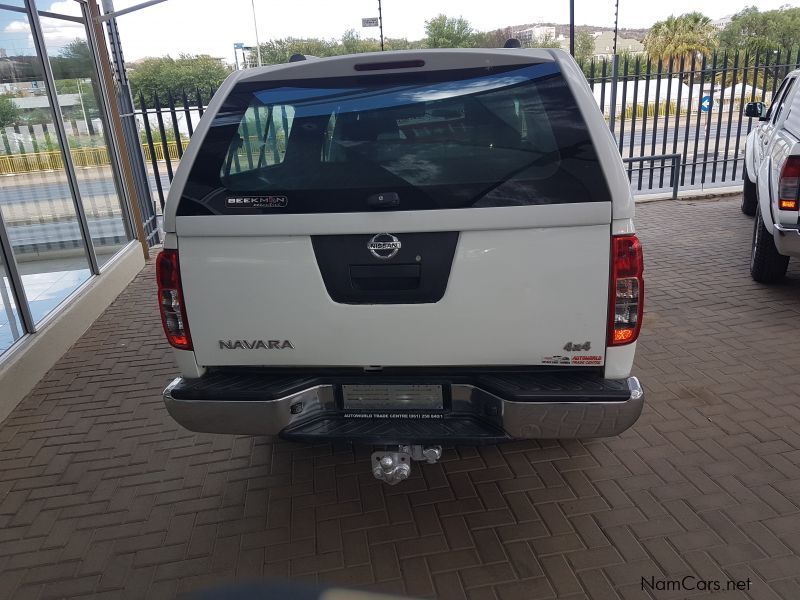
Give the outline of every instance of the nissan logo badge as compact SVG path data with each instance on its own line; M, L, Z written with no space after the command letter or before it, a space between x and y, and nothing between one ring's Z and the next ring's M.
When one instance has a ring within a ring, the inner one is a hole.
M392 258L398 253L401 248L401 243L397 237L388 233L379 233L372 237L368 243L367 247L371 254L377 258L387 260Z

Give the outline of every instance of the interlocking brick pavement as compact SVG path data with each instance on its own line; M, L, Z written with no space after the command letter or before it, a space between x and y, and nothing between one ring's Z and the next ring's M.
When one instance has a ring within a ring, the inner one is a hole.
M165 412L159 392L177 371L161 334L150 264L0 427L0 596L18 598L166 598L222 582L267 577L288 577L427 597L481 599L707 597L707 591L643 591L641 578L752 579L750 592L719 591L712 598L798 599L800 587L800 264L793 264L786 284L769 288L751 282L747 269L752 221L739 213L738 200L652 203L638 207L638 221L646 253L647 315L634 369L647 390L647 404L639 423L618 438L594 441L516 442L497 447L448 449L440 464L417 466L411 480L393 488L374 481L367 467L368 450L326 445L306 446L256 438L195 434L178 427Z

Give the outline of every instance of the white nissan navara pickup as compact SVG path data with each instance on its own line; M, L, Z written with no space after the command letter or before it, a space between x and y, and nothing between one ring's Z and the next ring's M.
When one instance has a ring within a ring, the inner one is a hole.
M503 49L451 49L364 54L305 60L233 73L219 89L191 139L171 187L164 217L165 241L157 260L158 294L165 331L181 373L163 392L171 416L191 431L271 435L294 441L343 441L374 446L371 469L377 478L393 484L408 477L412 460L437 461L444 445L497 443L519 438L587 438L617 435L632 425L642 412L643 390L631 371L642 318L643 258L633 225L634 205L619 153L580 69L568 54L555 50Z
M800 98L797 81L800 76L800 70L795 70L786 76L778 89L768 110L763 102L751 102L746 105L745 114L749 117L757 117L761 123L748 134L745 149L745 163L742 211L755 217L751 248L750 272L754 280L763 283L775 283L783 279L786 274L790 257L800 257Z

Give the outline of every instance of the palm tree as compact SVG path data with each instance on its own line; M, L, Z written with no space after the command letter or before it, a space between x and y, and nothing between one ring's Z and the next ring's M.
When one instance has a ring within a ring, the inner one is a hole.
M684 57L686 66L691 64L692 57L700 55L710 55L717 45L718 41L718 33L708 17L697 11L677 16L670 16L666 20L655 23L646 36L644 42L645 48L652 59L661 60L667 65L672 60L676 64Z

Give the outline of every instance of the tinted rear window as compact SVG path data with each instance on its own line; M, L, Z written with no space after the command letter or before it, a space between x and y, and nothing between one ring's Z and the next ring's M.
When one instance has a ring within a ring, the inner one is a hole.
M227 98L213 122L193 166L178 211L178 215L317 213L381 210L418 210L610 201L610 194L584 121L557 65L545 63L512 67L362 76L240 85ZM378 196L393 201L380 203Z

